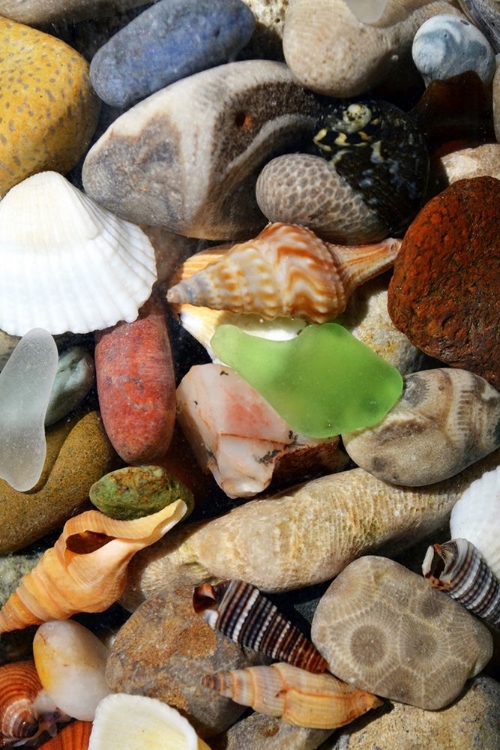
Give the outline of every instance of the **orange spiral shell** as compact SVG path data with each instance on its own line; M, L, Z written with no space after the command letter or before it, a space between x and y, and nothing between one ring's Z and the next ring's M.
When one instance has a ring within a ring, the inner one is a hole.
M0 734L0 747L8 741L32 738L37 734L39 727L39 717L34 707L34 702L42 687L33 661L27 660L6 664L0 667Z
M39 750L88 750L90 736L92 729L92 722L78 720L73 722L65 727L57 735L41 745Z

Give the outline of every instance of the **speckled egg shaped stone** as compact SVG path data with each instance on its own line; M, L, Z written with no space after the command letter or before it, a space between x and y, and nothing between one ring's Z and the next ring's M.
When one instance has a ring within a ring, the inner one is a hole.
M135 467L127 467L108 473L91 486L89 494L91 502L102 512L113 518L121 520L129 520L145 516L160 511L169 504L180 498L187 504L188 510L185 517L193 510L194 504L193 494L181 481L167 472L164 467L153 465L146 465Z
M500 393L482 378L462 369L438 368L406 375L402 398L376 426L343 434L342 438L347 452L357 465L384 481L406 486L422 486L435 483L453 476L500 446Z
M312 623L312 640L329 664L330 671L338 677L364 690L427 710L437 710L450 704L460 693L467 679L476 676L486 665L492 656L493 642L488 629L460 605L441 592L430 588L424 578L393 561L383 557L367 556L356 560L346 567L333 582L319 602Z
M90 74L93 86L101 98L111 106L125 108L178 80L208 68L225 63L239 52L249 40L255 27L255 19L250 9L240 0L161 0L143 12L109 40L93 57L90 68Z
M432 80L448 78L467 71L475 71L486 85L492 80L496 66L494 51L488 41L478 28L464 18L449 14L439 14L427 20L418 30L413 40L412 55L414 62L427 84Z
M97 125L100 103L90 84L88 62L61 40L0 16L0 198L12 187L29 176L41 171L48 170L66 173L75 165L83 154Z
M394 265L394 272L389 286L388 309L394 324L421 350L449 365L470 371L486 379L496 388L500 388L500 338L499 334L500 262L500 181L489 176L458 181L427 203L407 230Z

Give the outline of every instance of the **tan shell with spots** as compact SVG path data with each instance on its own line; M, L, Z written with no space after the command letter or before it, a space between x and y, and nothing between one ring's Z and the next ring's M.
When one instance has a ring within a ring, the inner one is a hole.
M437 710L447 705L457 697L467 679L478 674L490 660L493 648L492 638L487 628L458 604L442 593L430 588L424 579L395 562L381 557L367 556L354 561L334 581L320 601L314 616L312 626L312 640L328 662L331 672L340 678L364 690L427 710Z

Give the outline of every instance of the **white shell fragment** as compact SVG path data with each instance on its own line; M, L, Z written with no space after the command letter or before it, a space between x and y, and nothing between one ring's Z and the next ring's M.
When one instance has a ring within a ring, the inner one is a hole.
M116 693L103 699L97 708L89 744L88 750L109 750L114 747L123 750L192 750L209 750L208 746L197 736L192 726L177 710L157 699L144 696Z
M21 336L34 327L43 327L54 335L66 332L85 333L111 326L122 320L132 322L137 316L139 307L148 299L157 276L154 249L144 232L137 226L121 219L101 207L56 172L42 172L23 181L10 190L0 204L0 257L2 261L2 273L0 277L0 328L8 333Z
M40 328L35 328L25 335L18 344L0 374L0 476L18 491L26 491L32 488L40 477L46 457L46 445L44 420L58 366L58 351L53 337L46 331Z
M485 473L471 484L463 493L452 509L450 520L450 533L452 539L462 538L466 539L476 547L496 577L500 579L500 466L493 470Z
M93 721L98 703L111 692L105 678L105 667L109 651L93 633L82 625L73 620L54 620L43 623L37 630L33 643L33 651L36 668L42 685L57 706L71 717L86 721Z

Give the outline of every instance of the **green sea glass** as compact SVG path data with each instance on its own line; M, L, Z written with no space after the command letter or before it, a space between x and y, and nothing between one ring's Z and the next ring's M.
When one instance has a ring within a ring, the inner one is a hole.
M237 372L267 400L294 430L310 437L321 438L376 424L385 416L402 394L403 379L399 371L358 340L342 326L334 323L307 326L296 338L286 341L271 341L247 334L234 325L221 325L212 338L211 345L218 358Z

